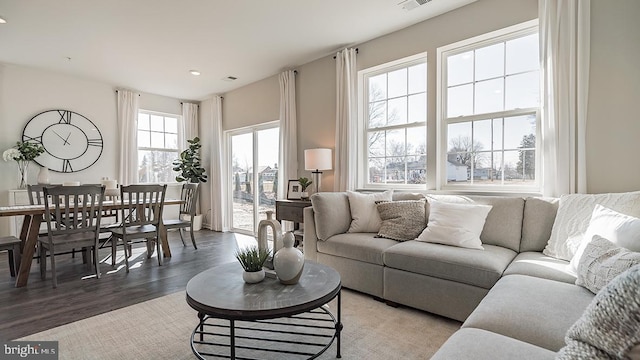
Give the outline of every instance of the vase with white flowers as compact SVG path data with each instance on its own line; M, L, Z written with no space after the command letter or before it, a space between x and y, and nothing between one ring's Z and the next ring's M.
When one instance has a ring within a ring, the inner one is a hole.
M29 163L44 152L43 146L39 144L31 142L22 142L18 141L15 146L4 151L3 158L6 161L10 161L14 160L17 162L20 175L19 189L25 189L27 186L27 181L28 167Z

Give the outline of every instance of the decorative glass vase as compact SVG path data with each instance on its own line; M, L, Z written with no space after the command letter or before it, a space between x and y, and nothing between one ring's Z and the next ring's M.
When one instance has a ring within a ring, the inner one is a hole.
M24 160L17 160L19 172L20 172L20 180L18 189L26 189L27 187L28 166L30 161Z

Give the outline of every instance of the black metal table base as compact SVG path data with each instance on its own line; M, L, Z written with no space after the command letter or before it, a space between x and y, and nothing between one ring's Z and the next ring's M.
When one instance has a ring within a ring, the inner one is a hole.
M340 333L343 327L340 320L341 302L341 297L338 293L337 320L326 305L311 311L289 317L265 320L247 321L221 319L205 315L199 314L200 322L193 332L191 338L191 347L195 355L200 359L237 359L241 360L258 359L314 359L323 354L336 339L337 350L336 357L340 359Z

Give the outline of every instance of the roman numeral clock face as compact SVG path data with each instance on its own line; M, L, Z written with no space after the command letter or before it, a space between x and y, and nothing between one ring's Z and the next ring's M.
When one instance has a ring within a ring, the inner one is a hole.
M43 154L36 158L35 162L54 171L67 173L81 171L93 165L101 156L103 148L103 138L96 125L83 115L67 110L49 110L36 115L28 122L23 131L22 140L42 144L45 150Z

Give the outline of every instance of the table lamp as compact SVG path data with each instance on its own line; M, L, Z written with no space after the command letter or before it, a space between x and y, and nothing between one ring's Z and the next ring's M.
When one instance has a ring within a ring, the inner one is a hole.
M315 193L319 192L321 186L321 182L322 170L332 170L332 156L331 149L325 148L316 148L314 149L308 149L304 151L305 163L305 170L312 171L313 177L313 181L315 184Z

